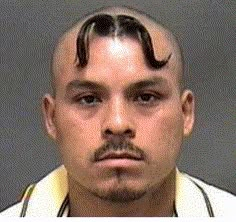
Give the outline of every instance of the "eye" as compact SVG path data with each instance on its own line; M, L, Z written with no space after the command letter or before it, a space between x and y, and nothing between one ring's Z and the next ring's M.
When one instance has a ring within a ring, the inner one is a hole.
M87 95L83 96L80 96L75 99L77 103L78 103L83 106L94 106L98 105L101 101L101 99L96 96L92 95Z
M134 100L136 102L141 105L152 105L160 99L160 95L156 94L148 93L144 93L137 95Z

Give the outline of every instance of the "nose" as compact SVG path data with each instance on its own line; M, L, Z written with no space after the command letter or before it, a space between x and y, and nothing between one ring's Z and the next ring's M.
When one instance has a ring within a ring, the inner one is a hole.
M119 140L125 140L134 138L136 133L135 132L134 124L132 121L132 113L129 112L128 107L129 109L128 104L127 104L119 98L116 98L108 105L105 112L104 113L104 119L102 127L102 135L103 139L116 141Z

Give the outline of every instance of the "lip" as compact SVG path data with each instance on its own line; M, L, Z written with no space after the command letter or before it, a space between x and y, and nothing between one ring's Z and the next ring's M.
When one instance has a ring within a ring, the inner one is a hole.
M97 169L101 170L107 170L122 169L127 171L128 170L130 171L135 170L135 173L139 168L144 166L144 161L131 159L129 158L111 158L109 159L105 159L101 161L95 162Z
M100 162L101 161L113 160L116 161L117 159L117 161L121 160L120 161L124 160L125 162L125 160L130 161L139 161L143 160L143 157L139 154L130 152L118 151L114 152L113 150L113 152L109 152L105 153L99 157L96 161Z

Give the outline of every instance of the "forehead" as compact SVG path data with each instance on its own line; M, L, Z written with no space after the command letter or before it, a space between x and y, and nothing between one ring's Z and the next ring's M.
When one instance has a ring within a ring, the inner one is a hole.
M89 78L102 78L103 75L105 78L108 73L112 74L112 76L118 80L123 77L128 78L135 79L145 75L153 73L154 74L159 72L155 69L151 68L146 61L142 48L140 44L137 40L125 37L121 39L119 38L102 37L97 37L90 42L90 55L89 60L87 66L84 70L84 73L88 73ZM170 53L167 50L166 54L161 58L163 59L167 58ZM161 69L166 70L169 68L169 63ZM94 74L99 71L99 75Z
M117 59L121 56L127 56L126 60L129 61L127 58L132 58L128 54L133 52L133 58L137 58L141 64L144 60L143 57L143 53L141 49L141 45L137 40L135 44L131 43L133 41L122 41L121 45L119 41L116 42L120 44L113 44L112 48L111 45L107 44L109 42L108 37L94 37L89 43L89 51L94 54L90 58L89 64L98 69L102 66L102 61L107 64L106 58L109 57L115 53ZM70 76L74 76L75 71L76 47L76 42L80 26L77 26L72 29L63 36L60 41L56 49L54 54L53 65L53 72L55 76L56 84L64 82ZM149 22L146 22L146 27L151 36L154 50L154 53L157 60L161 60L166 59L168 55L172 55L170 60L168 66L172 74L178 75L182 72L180 63L179 58L179 54L175 47L175 43L169 34L160 25L160 27ZM121 51L126 49L129 48L126 54L119 53L117 50L120 49ZM116 61L112 64L117 63L117 67L120 64ZM90 59L97 56L97 58L93 60ZM96 52L99 50L100 55ZM125 40L131 40L130 38ZM104 50L100 50L102 47Z
M73 85L72 89L79 88L78 80L82 82L87 81L95 83L104 86L103 88L115 92L126 89L134 84L138 87L144 87L143 83L145 82L145 86L155 86L166 87L168 88L176 85L176 78L171 65L172 61L168 64L159 70L152 69L146 64L140 43L136 40L128 38L120 39L115 39L108 37L95 37L90 43L90 56L89 61L86 67L82 69L77 67L74 61L74 57L69 52L67 55L65 64L61 68L61 73L58 77L58 87L63 95ZM170 53L171 48L168 50L163 51L164 56L159 58L163 59L167 57ZM89 90L95 85L90 84ZM77 83L74 85L70 83ZM97 87L93 88L97 90Z

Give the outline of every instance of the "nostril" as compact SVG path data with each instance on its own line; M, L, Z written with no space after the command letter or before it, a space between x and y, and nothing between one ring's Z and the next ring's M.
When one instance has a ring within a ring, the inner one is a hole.
M124 135L130 137L128 138L133 138L135 135L133 130L129 129L127 129L124 133Z
M111 130L110 129L106 129L108 130L105 130L105 135L112 135L113 134Z
M111 139L111 137L115 137L119 136L117 137L130 138L134 138L135 136L135 134L133 130L129 129L126 130L122 132L113 132L112 130L108 129L106 129L103 134L104 137L107 138Z

